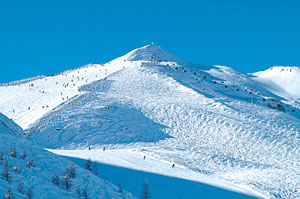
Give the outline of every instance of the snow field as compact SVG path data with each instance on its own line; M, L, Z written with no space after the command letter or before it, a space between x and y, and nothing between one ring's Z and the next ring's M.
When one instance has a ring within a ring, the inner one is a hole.
M118 188L114 185L101 179L90 172L75 165L76 173L76 178L71 180L71 187L69 191L57 186L52 183L52 176L56 171L61 178L65 169L70 167L71 161L66 160L66 159L53 154L30 142L23 137L22 129L10 120L1 114L0 115L0 135L1 139L0 146L0 151L4 154L5 158L0 165L1 174L0 183L0 197L3 197L8 187L11 187L12 194L16 198L25 199L30 186L32 190L33 198L43 198L48 199L59 198L63 199L78 198L76 191L77 187L80 186L82 191L85 185L87 188L88 196L91 198L129 198L136 198L124 190L123 194L118 193ZM9 164L9 171L12 177L12 184L9 183L2 178L2 174L5 160L7 160ZM10 148L16 148L17 155L16 159L8 155ZM18 185L21 181L23 185L24 194L20 194L18 191ZM27 167L27 163L29 160L33 160L35 166ZM27 155L24 160L20 157L20 153L25 151ZM20 165L20 173L14 171L13 167Z
M194 191L195 193L190 195L185 193L181 193L178 195L173 195L177 192L170 187L160 191L160 188L152 189L150 193L153 198L160 198L166 194L171 198L197 198L197 195L203 197L210 198L220 197L233 199L234 198L266 198L261 194L248 188L222 181L218 179L208 178L204 175L190 170L180 165L176 165L172 167L173 163L157 159L147 155L147 154L142 151L147 151L147 149L135 149L121 150L109 149L104 151L102 150L55 150L47 149L56 154L69 157L73 157L83 159L90 159L94 161L110 165L142 171L145 176L143 177L148 179L149 184L158 183L159 188L159 183L154 180L150 182L151 177L143 172L154 173L160 175L174 177L180 181L180 179L184 179L202 183L216 187L222 188L230 191L227 193L217 189L215 195L212 197L208 191L209 190ZM119 174L119 181L123 181L123 186L127 188L127 184L135 179L123 179ZM110 178L110 172L101 168L99 172L106 172L104 176ZM133 178L140 178L136 173ZM235 193L241 193L246 195L240 195Z
M30 139L44 147L55 149L85 149L89 146L96 148L107 146L119 149L118 153L124 153L125 157L130 156L128 150L139 148L147 148L146 154L159 161L153 164L161 164L165 161L174 163L190 170L186 173L182 170L181 178L190 179L190 172L195 172L209 179L217 179L221 182L227 181L230 188L234 184L254 190L270 198L300 198L299 185L299 172L300 168L299 157L300 114L298 102L292 102L287 94L297 93L297 84L293 84L293 90L284 89L292 82L279 83L284 86L279 93L270 88L279 86L273 82L272 87L259 83L256 78L223 66L206 66L184 62L159 47L150 45L133 51L104 65L90 65L54 76L40 79L13 86L1 86L0 110L30 132ZM263 99L280 98L276 95L288 98L284 103L289 104L286 113L265 107L269 101L263 103ZM251 92L254 92L255 104L251 104ZM127 165L136 166L127 159L122 166ZM111 164L117 160L108 160L107 163ZM158 167L151 172L160 171ZM170 173L174 170L165 170ZM33 87L28 86L33 83Z

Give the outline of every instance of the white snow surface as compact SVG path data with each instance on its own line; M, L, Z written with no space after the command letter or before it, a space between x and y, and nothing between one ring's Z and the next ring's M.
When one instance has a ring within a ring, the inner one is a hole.
M257 81L262 83L265 87L265 88L278 95L284 98L286 98L290 100L300 101L300 67L295 67L297 66L292 67L284 66L275 66L263 71L258 72L251 74L255 77L252 78Z
M33 198L38 198L49 199L58 198L63 199L78 198L76 190L79 185L83 191L84 185L87 186L87 193L90 198L134 198L131 194L125 191L123 194L118 193L118 187L101 179L90 172L75 165L76 171L76 178L71 180L71 187L68 191L61 187L57 186L52 183L52 177L55 172L61 177L65 169L70 167L71 162L65 159L47 151L25 139L21 128L12 121L0 113L0 136L1 140L0 145L0 151L4 154L5 160L0 161L1 178L0 179L0 197L4 198L5 193L9 187L11 187L11 191L14 197L20 199L25 199L30 186L32 190ZM4 169L4 161L8 159L9 171L12 177L12 183L9 183L2 178L2 172ZM8 155L9 149L16 147L17 155L16 159ZM18 183L22 181L24 194L18 192ZM29 160L34 160L35 166L28 168L26 165ZM20 173L14 171L13 167L20 165L21 171ZM19 154L25 151L26 153L26 158L22 159Z
M49 149L49 151L59 155L79 158L83 159L87 159L89 158L95 161L99 162L137 170L168 176L190 180L207 184L236 192L243 193L247 195L253 196L261 198L265 198L265 196L245 186L241 186L217 179L209 177L184 167L184 166L177 165L173 168L172 166L173 162L163 161L159 159L149 156L148 155L146 147L141 150L140 148L126 150L111 149L105 151L99 150L53 150ZM144 160L143 157L147 157Z
M0 87L0 110L27 131L31 140L47 148L76 150L85 149L89 146L96 149L104 146L126 151L138 148L147 148L147 155L161 161L173 162L183 167L206 177L230 182L228 186L234 183L242 187L248 187L269 198L299 198L300 174L300 150L299 141L300 135L299 106L292 103L274 100L279 94L262 84L250 75L243 74L226 66L207 66L185 62L156 46L148 45L103 65L92 64L51 77L46 77L17 85ZM151 63L153 54L159 54L160 62ZM278 103L284 107L284 112L276 109ZM255 105L251 104L251 97L253 92ZM177 176L185 179L189 176ZM291 93L286 87L285 91Z

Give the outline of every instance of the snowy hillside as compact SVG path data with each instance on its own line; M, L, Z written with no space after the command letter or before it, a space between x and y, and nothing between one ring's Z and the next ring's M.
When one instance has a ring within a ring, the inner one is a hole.
M62 155L85 159L90 157L100 162L135 169L151 172L206 183L259 197L282 198L295 198L300 197L299 187L300 159L299 135L300 131L300 106L296 103L289 101L287 97L275 92L258 79L224 66L209 66L185 62L157 46L150 45L131 51L131 52L106 64L92 64L56 75L35 79L12 85L4 85L0 87L0 110L22 127L31 141ZM98 150L104 147L116 155L121 154L120 160L98 154ZM175 173L172 169L158 170L172 163L183 169ZM144 164L137 160L142 154L154 160ZM191 177L193 172L197 173L197 178ZM93 150L87 151L88 146ZM290 89L289 94L294 93ZM72 151L61 151L67 149Z
M57 106L65 102L69 99L76 97L80 94L79 89L82 86L93 81L101 79L114 72L119 70L124 67L127 67L130 63L122 61L124 60L120 58L107 64L91 64L81 67L76 70L70 70L54 76L41 77L30 81L20 81L20 83L7 84L0 86L0 91L1 95L0 100L0 112L12 119L25 130L35 121L45 114L53 109ZM84 98L84 94L79 97ZM114 64L115 67L109 67Z
M269 68L265 71L261 71L259 72L253 73L253 79L263 84L264 87L268 90L284 98L291 100L300 101L300 67L292 67L277 66Z
M80 188L82 194L83 194L84 186L86 186L87 193L90 198L133 198L130 194L126 193L120 194L117 187L99 178L90 172L75 165L75 170L76 176L74 180L70 178L71 186L69 190L66 190L62 181L65 169L70 167L71 163L70 161L48 152L24 139L22 129L10 120L1 114L0 115L0 135L1 139L0 146L0 168L1 172L0 185L0 196L2 199L10 186L12 195L16 198L27 198L30 191L32 198L78 198L77 189ZM60 179L60 187L52 183L52 177L56 172ZM6 167L7 169L7 179L4 175ZM16 152L16 157L14 157L14 149Z

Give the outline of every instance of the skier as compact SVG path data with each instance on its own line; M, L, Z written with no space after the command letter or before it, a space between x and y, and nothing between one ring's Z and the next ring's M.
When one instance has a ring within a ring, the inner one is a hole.
M91 149L89 145L89 151Z
M175 166L175 164L173 164L172 167L173 169Z

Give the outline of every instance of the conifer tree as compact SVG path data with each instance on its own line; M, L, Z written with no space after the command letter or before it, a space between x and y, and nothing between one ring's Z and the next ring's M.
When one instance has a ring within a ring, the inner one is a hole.
M69 190L71 186L71 184L70 179L68 174L65 174L62 178L62 185L66 188L64 189Z
M121 187L121 183L119 183L118 186L119 189L119 193L123 193L123 188Z
M54 173L52 177L52 182L56 185L58 186L59 184L59 177L57 173Z
M143 188L142 197L140 198L145 199L149 199L150 198L149 195L149 189L148 185L147 180L145 180Z
M85 185L84 187L83 194L84 199L88 199L87 189Z
M17 156L16 148L15 147L11 147L9 151L9 155L14 158L18 157Z
M23 182L20 180L18 184L18 192L22 194L24 193L23 188Z
M2 179L3 179L10 183L12 182L12 177L9 171L8 161L6 160L4 164L4 167L2 175Z
M2 162L5 158L4 155L2 151L0 151L0 163L2 166Z
M69 173L70 178L73 178L73 180L76 176L76 171L75 166L73 161L70 166Z
M32 188L30 186L28 189L27 195L26 193L27 199L31 199L33 195L32 192Z
M98 175L98 173L97 164L98 163L94 162L94 173L97 177Z
M25 150L21 153L20 154L21 159L24 159L22 160L26 159L27 155Z
M30 168L31 166L35 167L36 166L33 159L31 159L27 161L27 167Z
M16 163L13 167L14 172L20 174L21 172L21 166L19 162L17 165Z
M81 196L80 185L79 185L76 190L78 197L78 199L81 199Z
M86 169L90 171L92 171L91 165L91 161L90 158L89 158L86 163Z

